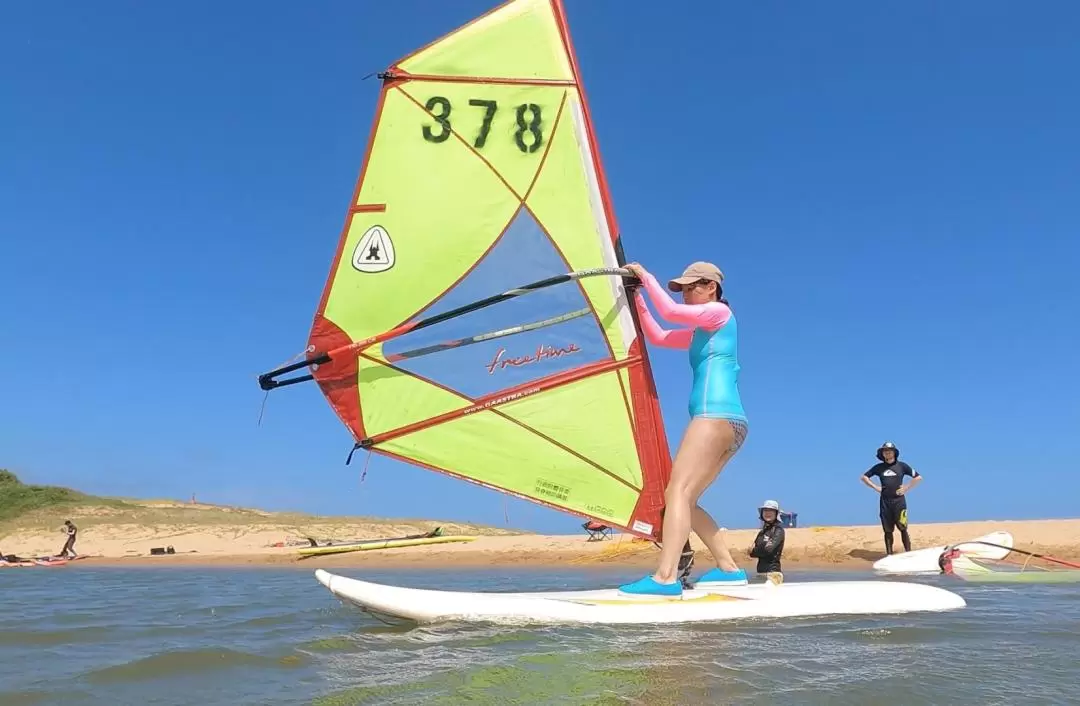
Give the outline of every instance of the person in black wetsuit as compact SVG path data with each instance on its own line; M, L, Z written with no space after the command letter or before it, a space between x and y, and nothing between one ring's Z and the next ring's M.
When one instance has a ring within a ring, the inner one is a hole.
M891 442L885 442L877 451L877 457L880 462L874 465L861 476L861 482L880 493L879 508L879 515L884 533L885 548L888 555L893 554L893 529L899 529L905 551L911 551L911 545L908 529L908 519L906 494L923 480L921 475L905 462L899 461L899 449ZM904 476L912 476L912 481L905 487L903 483ZM871 480L876 475L880 481L880 487L874 484Z
M785 531L779 519L780 508L778 502L774 500L766 500L759 509L759 518L762 522L762 526L748 552L749 556L758 560L756 569L758 574L782 574L781 557L783 551L785 538Z
M77 555L73 548L77 538L78 529L70 520L66 520L62 531L66 533L67 539L58 556L65 557L77 558Z

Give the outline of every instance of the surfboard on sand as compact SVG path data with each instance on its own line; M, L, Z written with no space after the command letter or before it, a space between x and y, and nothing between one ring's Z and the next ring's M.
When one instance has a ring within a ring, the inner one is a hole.
M434 544L475 541L476 537L467 535L439 535L437 536L407 537L399 538L363 540L355 542L303 548L296 552L303 558L313 556L362 551L368 551Z

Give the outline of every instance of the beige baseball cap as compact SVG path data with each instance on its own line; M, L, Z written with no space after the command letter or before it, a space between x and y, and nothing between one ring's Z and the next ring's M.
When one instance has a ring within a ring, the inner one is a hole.
M703 279L716 282L718 285L722 284L724 276L721 270L715 265L708 262L701 261L693 263L686 268L681 276L673 279L668 282L668 289L674 292L682 291L682 285L689 284Z

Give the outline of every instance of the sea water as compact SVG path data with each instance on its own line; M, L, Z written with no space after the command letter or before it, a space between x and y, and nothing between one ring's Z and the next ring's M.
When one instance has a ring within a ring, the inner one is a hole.
M130 705L431 704L1002 704L1080 704L1080 586L980 586L945 577L907 578L944 586L965 596L969 606L956 612L849 618L838 617L740 621L722 624L641 627L501 627L484 625L388 626L332 597L306 568L82 567L0 570L0 704ZM337 569L338 573L401 585L476 590L582 589L609 586L636 577L635 570L405 571ZM787 571L786 580L874 579L869 573Z

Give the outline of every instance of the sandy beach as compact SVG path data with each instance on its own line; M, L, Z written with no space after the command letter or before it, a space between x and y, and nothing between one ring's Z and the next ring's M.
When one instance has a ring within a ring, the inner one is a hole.
M390 567L432 566L445 567L647 565L655 560L657 550L652 544L625 534L613 534L609 540L589 542L585 533L566 535L535 535L462 524L427 521L359 520L282 516L283 522L273 513L236 509L228 522L214 522L222 510L218 507L194 520L195 508L176 504L169 508L181 514L154 522L147 518L73 517L80 530L76 551L87 558L77 565L182 565L225 566L294 564L299 568L367 566ZM911 528L913 549L964 541L999 529L1013 533L1016 547L1073 560L1080 559L1080 519L920 524ZM880 526L804 527L786 530L785 565L821 568L865 568L884 555ZM297 553L303 537L315 537L320 542L386 538L427 532L439 525L444 535L476 535L474 541L301 558ZM0 552L42 557L58 552L64 539L58 528L32 527L0 532ZM726 538L741 566L752 568L755 561L745 556L756 530L727 530ZM698 565L709 560L708 552L694 536L691 543L699 550ZM150 555L151 548L172 546L175 554ZM258 513L257 518L242 513Z

